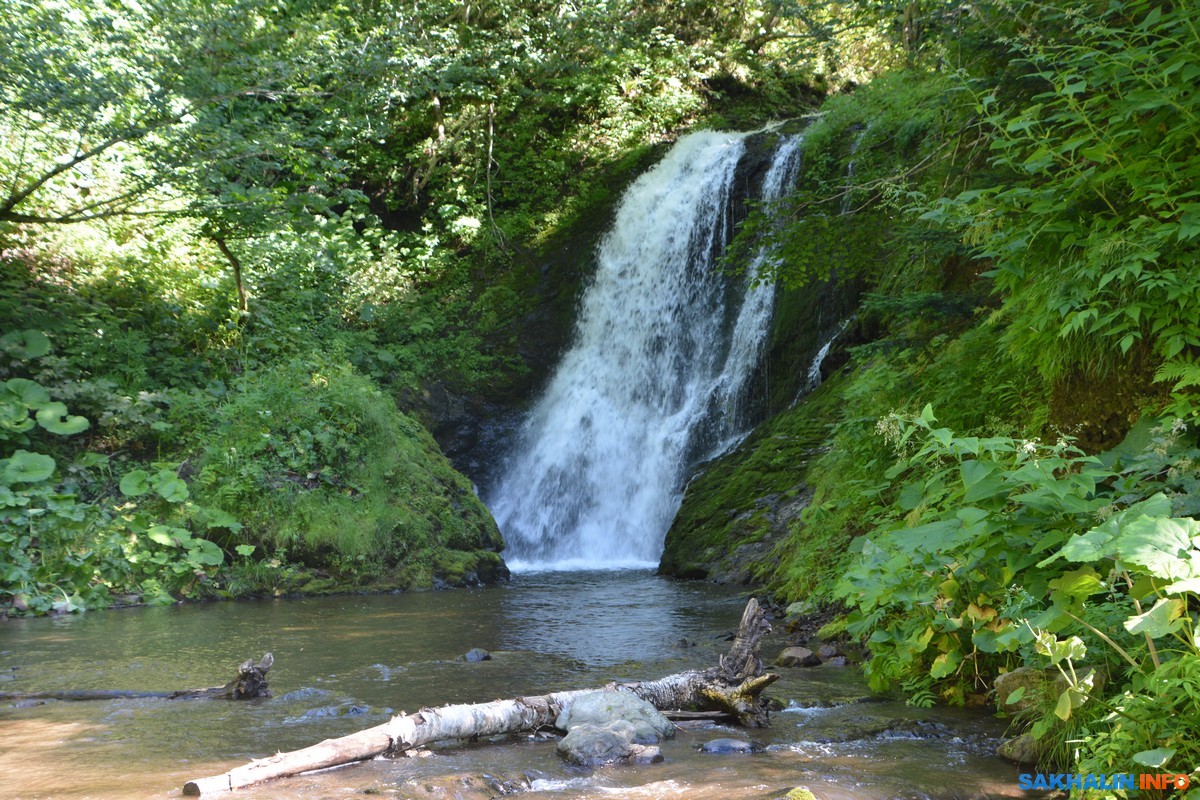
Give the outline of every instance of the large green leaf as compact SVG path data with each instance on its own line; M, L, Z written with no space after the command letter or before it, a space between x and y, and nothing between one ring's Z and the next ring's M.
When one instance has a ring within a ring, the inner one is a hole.
M1147 517L1168 517L1171 513L1171 502L1164 494L1158 493L1150 498L1115 514L1100 525L1084 534L1073 536L1059 552L1040 562L1037 566L1044 566L1060 558L1076 562L1093 562L1106 557L1116 557L1115 541L1121 533L1123 528L1138 518Z
M940 654L934 660L930 669L930 676L936 679L940 679L945 678L953 674L958 668L962 660L962 652L957 650L952 651Z
M0 348L8 349L18 358L23 360L38 358L48 353L51 348L49 339L41 331L29 329L29 330L12 331L0 337Z
M194 542L190 534L186 529L161 524L150 526L146 534L149 539L161 545L174 547L181 546L192 546Z
M50 401L50 396L47 390L35 381L19 378L14 378L6 381L2 384L5 389L28 408L35 409Z
M1171 758L1175 755L1176 750L1171 748L1156 748L1158 749L1147 750L1136 753L1132 756L1132 760L1136 763L1154 769L1159 769L1166 765Z
M38 410L36 416L38 424L49 432L61 435L71 435L79 433L89 428L91 423L84 417L69 415L67 408L63 403L53 402L45 405Z
M34 453L23 450L17 450L10 458L5 460L3 474L5 483L10 485L17 482L34 483L46 480L53 475L56 464L52 457L42 454Z
M149 475L145 470L139 469L135 469L123 476L119 485L120 491L125 495L129 497L135 497L143 495L150 490Z
M1051 591L1051 598L1054 603L1074 609L1085 599L1104 590L1105 586L1098 573L1091 566L1086 566L1080 569L1067 572L1056 579L1049 581L1048 586Z
M1190 554L1192 537L1200 531L1200 523L1194 520L1142 516L1123 527L1115 543L1121 560L1145 570L1153 576L1170 580L1177 580L1194 577Z
M154 478L154 488L161 497L171 503L179 503L188 499L189 491L186 483L169 470L162 470Z
M1160 638L1178 630L1183 626L1184 622L1181 618L1186 609L1186 604L1183 600L1176 598L1161 598L1152 609L1141 614L1132 616L1123 623L1125 628L1132 634L1145 634L1153 638Z
M224 553L216 544L208 540L197 538L190 541L188 556L189 560L199 565L210 566L220 565L224 559Z
M19 434L26 432L35 426L34 420L29 417L28 408L21 402L11 396L7 399L0 399L0 430L5 430Z

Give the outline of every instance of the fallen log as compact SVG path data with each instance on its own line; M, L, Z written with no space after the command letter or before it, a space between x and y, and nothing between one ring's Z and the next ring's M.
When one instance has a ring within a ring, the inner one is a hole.
M115 690L66 690L35 692L0 692L0 701L46 700L77 701L124 699L221 699L242 700L270 697L266 675L273 664L273 655L267 652L257 664L250 658L239 666L237 675L224 686L169 692Z
M294 751L252 761L220 775L187 781L183 789L184 795L201 796L234 791L274 779L402 753L407 750L440 741L532 732L553 725L559 714L581 696L598 690L584 689L475 704L450 705L435 709L427 707L412 715L403 713L380 725ZM753 598L748 603L729 653L721 657L717 667L674 674L654 681L630 683L609 683L602 691L628 691L664 710L719 711L746 726L765 727L769 722L767 706L760 693L780 676L762 672L762 661L757 657L760 637L770 630L764 611Z

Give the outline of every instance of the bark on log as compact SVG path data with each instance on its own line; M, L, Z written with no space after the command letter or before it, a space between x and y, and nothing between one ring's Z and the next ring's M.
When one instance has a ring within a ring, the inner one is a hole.
M266 653L257 665L251 658L239 665L237 676L224 686L168 692L114 690L68 690L37 692L0 692L0 701L43 700L80 701L123 699L224 699L241 700L270 697L266 676L273 663L272 653Z
M229 792L277 778L388 756L438 741L529 732L553 725L559 713L578 697L598 690L584 689L484 703L451 705L435 709L425 708L412 715L402 713L386 723L343 737L327 740L303 749L256 760L220 775L196 779L185 783L184 795L199 796ZM654 681L606 685L604 691L629 691L662 710L723 711L744 725L763 727L769 723L765 700L760 697L762 691L780 676L762 673L762 663L757 657L760 637L771 630L756 600L750 599L729 654L722 656L717 667L674 674Z

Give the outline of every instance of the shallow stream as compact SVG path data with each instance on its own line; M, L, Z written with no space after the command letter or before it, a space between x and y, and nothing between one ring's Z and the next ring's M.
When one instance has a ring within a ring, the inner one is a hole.
M123 610L57 618L0 621L0 692L87 689L174 690L224 684L240 661L273 651L272 700L250 702L137 700L0 704L0 796L11 800L100 798L107 800L177 797L185 780L217 774L252 758L295 749L386 721L393 711L600 685L613 679L646 679L713 664L737 623L745 599L719 588L658 578L647 572L525 573L505 587L449 592L228 603ZM980 713L912 709L895 700L871 698L855 669L828 666L788 670L769 693L788 705L765 731L687 730L662 745L664 763L637 767L609 767L590 773L569 769L557 758L551 739L439 745L427 757L380 760L256 787L233 796L256 798L486 798L518 785L528 798L771 798L803 784L821 798L930 798L1019 797L1016 769L991 756L1004 725ZM702 755L694 748L711 738L749 738L765 749L750 755ZM491 651L493 660L467 664L461 656L475 646ZM776 634L763 647L768 660L786 643Z

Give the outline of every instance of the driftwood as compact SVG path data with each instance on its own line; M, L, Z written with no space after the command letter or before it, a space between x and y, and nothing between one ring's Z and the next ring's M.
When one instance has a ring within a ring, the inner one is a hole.
M310 747L257 760L220 775L192 780L184 786L184 795L198 796L229 792L274 779L400 753L432 742L530 732L553 725L560 712L571 705L578 697L598 690L586 689L476 704L451 705L393 717L389 722L339 738L326 740ZM771 630L757 601L750 599L729 653L721 657L717 667L680 673L649 682L607 684L602 691L628 691L664 710L718 711L747 726L762 727L768 724L767 706L760 693L780 676L762 673L762 662L757 658L759 638Z
M113 690L71 690L36 692L0 692L0 701L42 700L78 701L151 698L166 699L221 699L242 700L270 697L266 675L273 664L273 655L267 652L257 665L251 658L239 665L237 676L225 685L216 687L168 692Z

